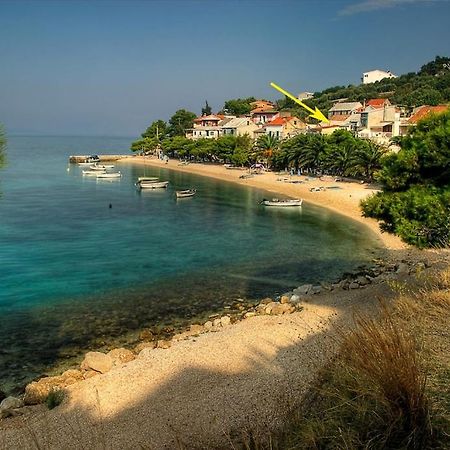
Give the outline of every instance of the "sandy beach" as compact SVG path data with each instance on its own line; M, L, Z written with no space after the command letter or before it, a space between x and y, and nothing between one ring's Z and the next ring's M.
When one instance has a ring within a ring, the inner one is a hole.
M313 179L308 177L270 172L259 174L251 178L243 179L239 176L249 173L247 169L227 169L224 165L191 163L184 165L177 160L171 159L167 163L154 157L133 156L129 158L125 158L119 161L125 164L132 163L165 168L214 178L266 190L274 194L294 198L303 198L305 202L309 202L322 207L328 208L336 213L344 215L365 225L376 234L383 245L388 249L396 250L406 248L405 244L396 236L381 232L378 222L373 219L363 217L359 205L360 201L378 190L368 185L352 182L334 182L330 176L322 179ZM315 188L324 186L325 190L313 192L309 190ZM327 189L331 187L338 187L341 189ZM292 181L302 181L302 183L292 183Z

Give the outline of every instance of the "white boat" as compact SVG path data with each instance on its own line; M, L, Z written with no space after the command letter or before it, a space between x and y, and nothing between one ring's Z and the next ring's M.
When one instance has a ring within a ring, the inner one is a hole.
M142 176L144 177L138 177L138 183L142 181L152 182L156 182L160 180L159 179L158 177L148 177Z
M92 164L92 162L82 162L78 163L78 166L91 166Z
M109 179L118 178L122 177L121 172L114 172L110 173L102 172L97 172L97 178L104 179Z
M97 176L101 174L101 173L105 173L105 171L101 172L100 172L96 170L83 170L82 172L84 176Z
M275 199L269 200L263 199L265 200L262 200L261 204L265 206L286 207L297 207L302 206L303 199L293 199L283 200Z
M143 181L136 184L136 186L140 189L150 189L167 188L169 181L151 182Z
M114 165L101 165L95 164L90 166L90 169L96 171L105 171L106 169L110 169L114 168Z
M196 190L194 189L188 189L186 190L182 190L176 191L176 197L178 198L182 198L191 197L195 195L196 194Z

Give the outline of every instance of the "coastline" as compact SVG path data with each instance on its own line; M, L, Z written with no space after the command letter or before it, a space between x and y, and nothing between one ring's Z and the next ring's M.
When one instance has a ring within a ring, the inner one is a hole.
M266 172L247 179L238 178L243 174L248 173L248 169L227 169L223 165L195 163L181 166L178 160L170 159L167 163L154 157L133 156L116 162L128 164L128 163L168 169L217 179L242 185L266 190L275 194L295 198L303 198L305 202L329 209L337 214L343 215L368 227L376 236L386 250L401 250L409 247L397 236L382 232L376 220L363 217L359 205L360 201L373 193L377 192L376 188L354 182L335 182L326 180L314 179L304 180L309 177L285 174L281 175L273 172ZM337 186L341 189L328 189L324 191L310 192L309 188L317 188L321 186L326 187ZM304 181L301 183L293 183L276 180L282 178L291 181Z

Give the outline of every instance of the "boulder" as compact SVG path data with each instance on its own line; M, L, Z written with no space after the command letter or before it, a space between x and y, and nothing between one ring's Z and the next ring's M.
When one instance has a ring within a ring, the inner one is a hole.
M146 328L141 331L139 335L139 340L146 341L150 341L154 339L154 335L152 331L150 329Z
M205 325L203 325L206 330L210 330L213 326L213 325L212 321L208 321L203 324Z
M401 262L400 262L397 267L397 268L396 272L399 274L408 274L409 272L409 268L408 264Z
M250 311L248 312L247 312L244 314L244 318L247 318L254 317L258 314L254 311Z
M282 295L284 296L281 296L280 301L281 304L285 304L290 302L290 297L286 295Z
M294 312L295 308L295 307L288 303L284 304L273 302L274 303L268 305L269 308L270 306L270 312L267 314L273 315L277 315L288 314Z
M350 289L357 289L361 286L356 282L351 282L348 287Z
M313 286L308 293L311 294L320 294L322 290L322 287L319 285L315 285L317 286Z
M25 391L24 402L28 405L44 403L51 391L61 390L84 379L85 379L84 374L79 370L73 369L69 369L59 376L48 377L42 378L27 385Z
M362 286L365 286L369 284L369 280L364 276L360 276L356 278L355 282Z
M295 294L290 297L290 303L294 305L296 305L300 303L301 301L301 297L298 295Z
M204 332L204 326L197 324L193 324L190 326L189 333L192 335L196 335L200 334Z
M305 295L309 293L313 286L311 285L313 284L305 284L301 286L300 286L294 290L294 294L301 295Z
M111 358L113 362L113 366L116 367L120 366L135 359L135 356L132 351L124 348L118 348L111 350L107 355Z
M217 318L213 320L213 327L216 328L220 328L222 326L221 319L219 318Z
M91 369L100 373L106 373L111 369L113 365L113 361L110 356L100 352L88 352L85 357L81 364L81 370L87 370Z
M273 299L269 298L265 298L261 300L259 304L266 305L273 302Z
M157 345L156 348L161 349L167 349L171 347L171 341L163 340L162 339L157 341Z
M157 343L154 341L150 342L144 342L140 343L134 348L134 352L137 354L138 354L144 349L153 349L156 347Z
M220 320L222 327L223 327L227 326L231 324L231 318L228 316L223 316L223 318L222 316Z
M17 398L11 396L9 397L5 397L0 404L0 418L3 418L11 416L16 414L16 410L20 408L24 405L23 401Z

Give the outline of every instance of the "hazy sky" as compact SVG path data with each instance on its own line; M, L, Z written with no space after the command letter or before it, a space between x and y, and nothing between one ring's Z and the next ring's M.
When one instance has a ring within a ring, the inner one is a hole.
M215 111L221 108L225 99L252 96L273 99L279 98L268 82L273 81L294 93L319 90L334 85L359 83L361 72L376 68L387 69L399 74L416 70L437 55L450 56L450 2L446 0L274 0L86 1L0 1L0 119L9 132L87 135L113 135L136 136L152 121L158 118L168 119L176 109L185 108L199 113L206 98Z

